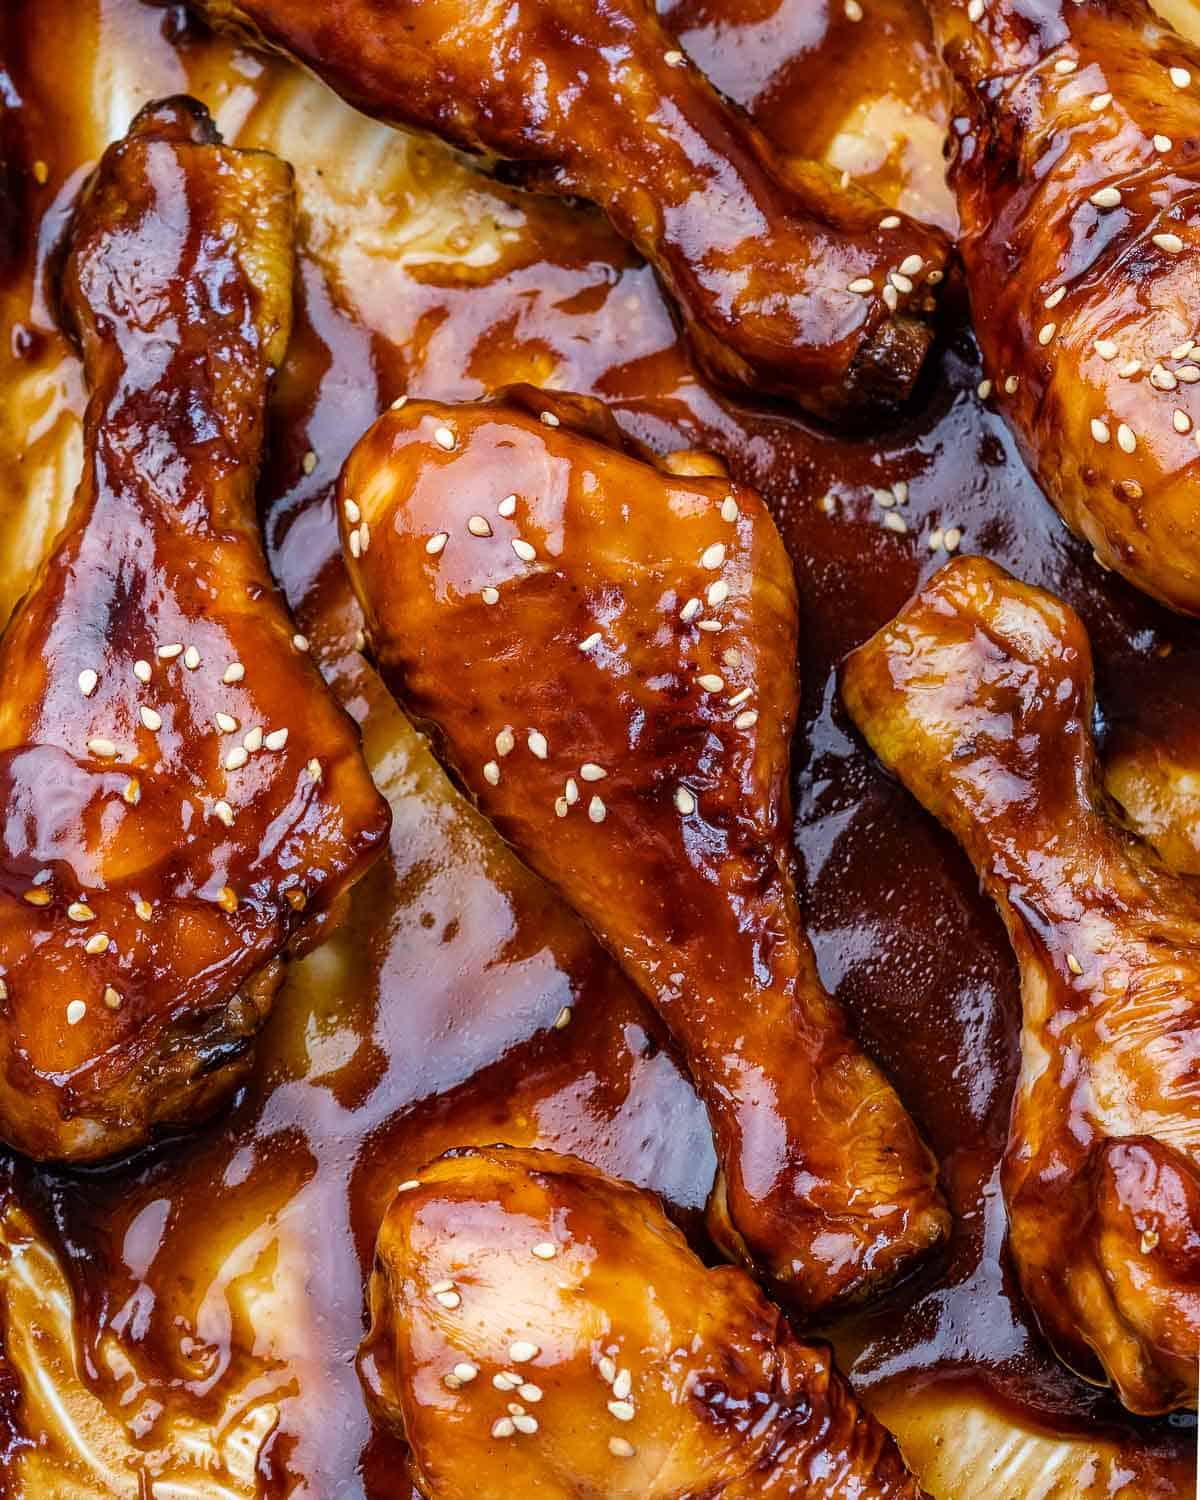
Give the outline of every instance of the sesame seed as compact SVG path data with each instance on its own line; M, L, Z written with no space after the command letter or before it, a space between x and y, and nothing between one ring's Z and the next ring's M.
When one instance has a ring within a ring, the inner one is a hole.
M967 11L968 20L974 23L978 23L983 17L985 8L984 4L984 0L969 0Z
M498 785L500 780L500 768L497 762L493 760L490 760L483 765L483 775L485 780L492 786Z
M894 512L888 512L883 518L883 524L885 528L900 534L907 533L908 528L904 518Z
M599 824L605 820L607 813L606 805L599 796L593 796L588 807L588 815L591 822Z
M898 271L889 272L889 280L892 286L899 292L906 294L912 293L914 286L912 280L906 275Z
M185 667L189 670L197 670L201 664L201 656L199 650L193 645L189 645L184 652L183 659Z
M84 946L85 953L93 956L105 953L110 946L110 937L104 933L97 933L87 940Z
M561 1008L552 1024L554 1029L559 1030L563 1030L569 1025L572 1018L572 1009L568 1005Z
M74 999L66 1006L66 1019L69 1025L75 1025L82 1021L86 1013L86 1004L82 1000Z
M617 1368L614 1361L606 1355L598 1360L598 1372L602 1380L607 1384L611 1385L616 1376Z
M860 0L845 0L844 7L844 11L846 18L850 21L855 23L860 22L863 18L864 13Z
M513 1416L513 1423L518 1432L527 1435L531 1435L537 1432L539 1425L536 1418L524 1413Z
M621 1369L615 1377L612 1387L614 1398L625 1400L630 1394L632 1386L632 1379L628 1369Z
M1059 305L1066 295L1066 290L1065 286L1060 286L1045 299L1044 305L1047 310L1051 310Z
M1176 372L1179 381L1186 384L1191 384L1200 381L1200 370L1194 365L1188 365Z
M700 565L707 570L715 570L723 565L726 555L726 549L723 543L718 542L711 545L705 549L701 556Z
M150 663L143 659L139 659L134 663L133 670L133 674L138 681L144 684L151 682L152 670Z
M323 772L320 761L314 757L308 761L306 769L310 778L314 783L318 783L322 780Z
M542 1400L543 1392L541 1388L532 1382L524 1382L518 1386L517 1393L524 1400L536 1404Z
M920 255L911 254L902 261L899 266L899 271L906 276L916 276L924 266L924 260Z
M930 551L935 551L940 550L943 544L943 532L941 528L936 528L928 535L927 544Z
M105 988L103 995L103 1000L106 1007L111 1010L119 1010L123 1002L123 995L112 986L108 984Z
M247 732L242 741L243 747L247 752L252 753L259 751L262 747L264 737L262 727L255 726Z
M515 747L515 737L511 729L507 726L496 734L494 743L497 754L501 759L510 754Z
M1153 138L1153 144L1155 148L1160 154L1164 154L1172 149L1173 143L1170 137L1163 134L1156 134Z
M454 1290L442 1290L434 1293L435 1298L441 1306L449 1310L456 1310L461 1304L461 1296Z
M221 887L216 899L219 906L228 913L233 914L238 908L238 896L231 886L226 885Z
M49 905L51 898L49 891L39 887L33 887L23 892L23 899L32 906L39 907L44 907Z
M896 503L896 497L892 491L877 488L873 490L873 497L876 503L885 509L893 507Z
M231 805L222 798L214 803L212 811L214 816L226 826L230 828L233 824L235 816Z
M181 643L169 643L158 647L157 654L160 659L167 660L173 660L182 654L184 648Z
M1181 89L1187 88L1191 82L1191 73L1185 68L1177 66L1169 69L1169 76L1172 83L1177 87Z
M232 662L225 670L222 680L224 684L231 685L243 680L245 675L245 666L239 662Z
M139 710L141 722L150 732L158 732L162 726L162 717L156 710L143 705Z
M113 741L104 737L93 737L88 739L87 746L90 753L99 758L105 759L115 757L117 750Z
M685 623L689 623L699 615L703 607L702 602L699 598L694 597L688 599L680 611L680 619Z
M1004 390L1006 394L1011 395L1015 394L1019 386L1020 376L1011 375L1004 381Z
M1090 110L1094 113L1099 113L1106 109L1111 102L1113 97L1111 92L1104 92L1094 95L1090 101L1089 106Z
M264 744L268 750L277 751L283 749L287 742L289 734L289 729L285 727L267 733L264 738Z
M579 795L578 785L573 777L569 777L566 782L565 787L565 799L569 806L573 806L577 803Z
M1067 58L1057 60L1054 66L1056 73L1064 76L1074 72L1077 67L1077 61Z
M717 580L709 586L706 597L709 608L717 607L728 599L730 592L729 584L723 580Z
M977 386L977 395L980 400L987 400L990 396L994 385L990 379L982 379Z
M512 1419L508 1417L502 1417L495 1422L491 1429L491 1437L498 1439L504 1439L514 1435L515 1427Z
M580 777L587 782L595 782L605 779L608 773L602 766L591 762L585 762L580 769Z
M462 1384L468 1384L477 1378L480 1370L472 1363L464 1361L456 1364L453 1368L453 1376Z
M451 1372L442 1376L442 1382L445 1388L454 1391L461 1389L463 1383Z
M517 506L517 497L515 493L511 493L503 498L498 505L498 512L501 517L506 518L511 518L515 513Z
M310 449L303 454L302 465L302 469L305 476L310 475L315 471L317 464L317 455L314 451Z
M391 410L400 410L406 405L408 399L407 395L400 395L391 402L390 407Z
M1052 322L1048 322L1041 327L1038 334L1038 341L1040 345L1045 346L1053 339L1057 331L1057 325Z
M515 1365L529 1362L536 1358L541 1352L539 1346L526 1340L518 1340L509 1345L509 1357Z
M97 687L99 678L96 671L89 668L80 672L78 679L79 690L85 698L91 696Z
M718 674L706 673L699 676L696 682L705 693L716 693L722 691L724 687L724 680Z
M38 159L33 162L31 170L35 181L38 185L45 185L48 180L49 174L48 164L44 160Z
M737 729L744 730L753 727L756 723L758 719L758 715L757 711L751 710L747 710L737 716L734 722Z
M85 903L76 901L70 904L67 909L67 915L72 921L85 922L92 920L95 915L94 910Z
M362 544L360 530L356 528L350 532L348 539L349 549L352 557L356 559L361 557L362 551Z
M629 1422L633 1420L636 1414L635 1406L627 1400L612 1400L607 1403L607 1408L615 1419L622 1422Z
M1122 201L1121 191L1114 187L1109 186L1100 189L1091 195L1090 202L1095 206L1102 209L1111 209L1117 207Z
M671 67L679 67L686 61L683 53L676 49L665 51L663 55L664 62Z
M1109 340L1099 339L1094 342L1094 348L1099 357L1106 361L1111 361L1118 353L1117 345Z
M1076 956L1072 953L1068 953L1066 957L1067 966L1073 975L1081 975L1083 971L1082 967Z
M636 1454L636 1448L625 1439L618 1436L613 1436L608 1439L608 1447L611 1454L616 1457L623 1458L633 1458Z
M439 555L445 546L448 539L448 533L443 531L435 534L429 538L425 545L425 550L428 555Z
M481 592L481 598L486 605L494 605L499 602L500 595L498 590L494 587L490 586L485 586Z
M484 516L477 514L471 516L467 523L467 528L470 534L477 537L490 537L493 533L492 528L489 522Z
M439 425L434 432L434 441L444 450L451 451L455 448L456 440L453 430L444 425Z
M1122 423L1118 426L1116 436L1118 445L1126 454L1131 454L1135 451L1137 444L1136 436L1126 424Z
M535 1257L544 1260L549 1260L554 1259L557 1253L557 1246L552 1242L544 1241L536 1244L532 1247L531 1252Z
M249 754L243 746L235 746L225 755L224 766L226 770L236 770L245 766L249 758Z
M599 643L602 637L600 631L594 631L579 643L579 649L584 652L589 652Z
M865 295L874 290L874 283L869 277L861 277L855 279L848 283L847 290L857 295Z
M901 219L899 215L891 214L886 216L879 221L879 228L886 230L894 229L899 227L901 223Z
M548 755L548 742L545 735L539 731L531 730L527 737L527 744L530 751L534 756L542 760L546 759Z
M1184 246L1182 239L1174 233L1166 232L1151 236L1154 244L1168 254L1178 254L1183 250Z
M492 1383L494 1388L503 1392L509 1392L515 1389L521 1382L521 1376L514 1371L502 1371L493 1376Z
M1127 379L1135 376L1141 372L1142 366L1140 361L1135 359L1125 362L1118 370L1119 377Z
M540 414L540 421L545 425L554 428L560 427L560 419L552 412L548 410L543 410Z
M712 619L706 619L698 622L698 629L712 633L721 632L722 626L718 620Z
M1101 444L1107 444L1110 439L1110 430L1107 424L1101 419L1093 418L1090 423L1091 433L1095 441Z
M882 293L882 297L885 303L890 310L895 311L898 307L899 295L894 285L890 283L883 287Z
M141 898L136 901L134 907L136 915L143 921L147 920L153 915L153 909L151 904L148 900Z
M361 519L361 510L357 502L347 496L343 503L343 508L345 516L348 522L355 526Z
M674 804L679 813L684 816L689 816L695 812L697 804L695 796L690 789L684 786L679 786L674 793Z
M1189 339L1172 349L1169 356L1172 360L1183 360L1190 354L1195 347L1195 340Z
M733 495L728 495L723 499L720 511L721 518L728 523L735 523L739 514L737 505Z
M522 538L513 538L510 544L514 553L521 561L530 562L536 558L536 550L528 541Z
M952 552L956 551L961 542L962 536L961 529L957 527L951 527L945 531L944 538L944 547L947 552Z
M729 702L730 706L737 707L748 700L752 694L752 689L749 687L745 687L730 697Z
M1173 412L1173 424L1176 431L1181 434L1185 435L1190 432L1192 425L1191 420L1187 413L1178 409Z
M408 1179L398 1185L396 1189L397 1194L411 1191L417 1188L421 1185L419 1179Z
M222 733L233 733L238 727L238 721L233 717L226 713L218 711L214 716L217 727Z

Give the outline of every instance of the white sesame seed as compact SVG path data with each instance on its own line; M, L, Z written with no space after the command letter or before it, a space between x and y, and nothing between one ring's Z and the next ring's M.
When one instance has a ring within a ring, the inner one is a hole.
M1062 58L1055 62L1055 72L1064 76L1074 72L1077 67L1077 61L1067 58Z
M1192 424L1191 420L1187 413L1178 409L1173 412L1173 425L1177 433L1186 435L1191 430Z
M323 775L323 771L320 761L316 758L312 758L307 763L306 769L310 779L314 782L321 782Z
M663 55L663 59L667 66L674 67L678 67L683 65L685 61L684 53L676 49L667 50Z
M699 675L697 682L700 688L707 693L718 693L724 689L724 681L719 675L711 673Z
M626 1399L630 1394L632 1386L632 1379L628 1369L621 1369L617 1374L613 1382L612 1391L615 1398L622 1400Z
M347 521L355 526L361 519L361 510L357 502L347 496L343 503L343 509Z
M481 592L481 598L486 605L494 605L499 602L500 595L498 590L491 586L485 586Z
M425 550L427 554L436 556L443 550L448 540L448 533L443 531L435 534L428 539L425 545Z
M598 1360L598 1372L601 1379L607 1384L611 1385L617 1373L617 1368L614 1361L606 1355Z
M1169 357L1174 360L1182 360L1188 357L1192 350L1196 347L1195 340L1189 339L1173 348Z
M1006 394L1011 395L1015 394L1019 386L1020 376L1011 375L1004 381L1004 390Z
M570 1024L572 1017L572 1008L567 1005L561 1008L552 1024L554 1029L561 1030L565 1029Z
M737 716L734 722L736 729L743 730L753 727L757 723L758 717L757 711L753 710L747 710Z
M892 508L896 503L896 497L892 491L878 488L873 490L873 497L876 503L885 509Z
M245 666L239 662L232 662L225 670L222 680L226 685L231 685L243 680L245 676Z
M544 1394L541 1388L534 1383L524 1382L518 1386L517 1393L524 1400L536 1404L542 1400Z
M973 23L978 23L983 17L985 9L984 0L970 0L967 9L967 16L969 21Z
M748 700L752 695L752 689L749 687L745 687L730 697L729 702L730 706L737 707Z
M608 1449L613 1456L621 1458L633 1458L636 1454L636 1448L624 1438L617 1436L613 1436L608 1439Z
M859 277L848 283L847 290L852 293L858 295L865 295L874 290L874 283L869 277Z
M92 737L87 740L87 747L90 753L100 759L115 757L117 750L113 741L104 737Z
M530 1415L522 1413L513 1417L513 1424L517 1431L526 1435L532 1435L538 1431L539 1424L536 1418Z
M287 742L289 734L289 729L285 727L268 732L263 739L267 750L276 751L283 749Z
M503 498L499 503L497 509L500 516L504 518L511 518L515 513L517 506L517 497L515 493L511 493Z
M521 1384L521 1376L515 1372L505 1371L493 1375L492 1384L495 1389L508 1393Z
M1124 363L1118 370L1118 375L1122 378L1132 378L1141 372L1142 366L1139 360L1134 359Z
M989 379L982 379L977 386L977 395L980 400L987 400L991 395L993 387L993 382Z
M145 684L150 682L152 674L152 669L150 663L143 659L138 659L133 666L133 674L138 681Z
M94 670L89 668L81 671L78 677L79 690L85 698L92 696L99 682L98 673Z
M1044 305L1047 310L1051 310L1059 305L1066 295L1066 290L1065 286L1060 286L1045 299Z
M599 824L605 820L607 813L606 805L599 796L593 796L588 807L588 816L591 822Z
M1136 436L1126 424L1122 423L1118 426L1116 436L1118 445L1126 454L1131 454L1135 451L1137 443Z
M536 550L528 541L522 538L513 538L510 545L515 555L524 562L532 562L536 556Z
M92 908L85 903L76 901L70 904L67 909L68 916L71 920L83 922L92 920L95 914Z
M1072 953L1068 953L1066 957L1067 965L1072 974L1081 975L1083 971L1082 966L1076 956Z
M310 449L303 455L302 464L303 473L307 476L314 472L317 465L317 455L314 451Z
M899 293L908 294L914 290L914 284L908 276L898 271L889 272L889 282Z
M1200 381L1200 370L1194 365L1187 365L1175 373L1179 381L1186 384L1191 384Z
M246 765L250 755L243 746L234 746L227 754L224 761L226 770L236 770Z
M891 214L886 216L879 221L879 229L890 230L900 227L901 219L899 215Z
M462 1384L468 1384L477 1378L479 1371L477 1366L470 1362L464 1361L455 1365L452 1372L455 1378Z
M529 749L534 756L542 760L546 759L548 755L548 742L546 736L538 730L531 730L527 737L527 744Z
M1153 138L1153 144L1155 148L1160 154L1164 154L1171 150L1173 145L1171 138L1163 134L1156 134Z
M944 536L944 547L947 552L953 552L957 550L962 540L962 532L960 528L956 527L951 527L946 530Z
M560 427L560 419L552 412L548 410L543 410L540 414L540 420L544 425L554 428Z
M582 640L579 644L579 649L584 652L589 652L602 640L600 631L594 631Z
M160 714L152 708L145 706L140 706L139 715L142 723L150 732L158 732L162 726L162 719Z
M941 549L943 544L943 532L941 528L935 528L928 536L927 543L929 550L935 552Z
M699 598L694 597L688 599L680 611L680 619L685 623L689 623L699 615L703 607L702 602Z
M535 1257L544 1260L549 1260L554 1259L557 1253L557 1246L552 1242L548 1241L544 1241L536 1244L532 1247L531 1252Z
M860 0L845 0L844 7L844 12L847 19L855 23L860 22L863 18L864 13Z
M1053 339L1057 331L1057 325L1052 322L1048 322L1041 327L1038 334L1038 341L1040 345L1045 346Z
M907 524L903 517L894 512L888 512L883 518L884 527L899 534L905 534L908 530Z
M86 1013L86 1004L82 1000L74 999L66 1006L66 1019L69 1025L75 1025L82 1021Z
M439 425L434 432L434 441L442 448L447 451L453 450L456 443L455 433L446 425Z
M86 953L93 956L105 953L108 949L111 941L108 935L104 933L98 933L87 940L84 946Z
M679 813L688 817L696 811L696 798L689 788L682 786L678 786L674 794L674 804Z
M722 502L720 512L721 518L728 523L735 523L739 514L737 505L733 495L727 495Z
M580 769L580 777L586 782L594 782L605 779L608 773L602 766L591 762L585 762Z
M607 1408L615 1419L622 1422L629 1422L633 1420L636 1414L635 1406L627 1400L610 1400L607 1404Z
M193 645L189 645L186 649L183 656L183 661L186 669L194 671L198 669L201 664L201 656L199 650Z
M461 1296L454 1290L444 1290L434 1293L435 1298L441 1306L449 1310L456 1310L461 1305Z
M1099 357L1106 361L1111 361L1118 354L1118 346L1111 340L1099 339L1094 342L1094 348Z
M408 1179L398 1185L396 1189L396 1193L405 1193L418 1188L421 1184L419 1179Z
M495 1422L491 1429L491 1436L496 1439L505 1439L513 1436L516 1430L512 1419L508 1417L502 1417Z
M1181 89L1187 88L1191 82L1191 73L1185 68L1177 66L1169 69L1169 76L1172 83L1177 87Z
M1088 104L1092 113L1099 113L1106 109L1111 102L1113 97L1111 92L1102 92L1093 96Z
M361 557L362 551L362 543L359 529L356 528L349 533L348 540L349 549L352 557L356 559Z
M1108 443L1110 439L1110 430L1107 424L1101 419L1093 418L1090 424L1092 436L1097 443L1104 444Z
M244 737L242 743L247 752L254 753L262 748L264 737L261 726L253 726Z
M181 643L172 643L159 646L157 653L159 658L165 660L173 660L183 653L184 648Z
M103 999L105 1006L111 1010L119 1010L123 1002L123 996L112 985L106 985L103 995Z
M556 816L560 818L565 818L569 812L569 805L565 797L560 796L555 799L554 807Z
M499 765L496 761L490 760L483 765L483 775L485 779L490 785L494 786L499 784L501 774Z
M538 1356L541 1351L538 1345L526 1340L517 1340L509 1345L509 1357L514 1364L520 1364L530 1362Z
M451 1371L442 1376L442 1382L445 1388L454 1391L461 1389L462 1383Z
M720 579L713 582L709 587L706 596L708 605L711 609L718 607L728 599L730 592L730 588L726 580Z
M565 799L569 806L573 806L578 802L579 794L578 785L574 777L569 777L566 781L564 790L565 794Z
M899 271L906 276L912 277L918 274L924 266L924 259L919 255L914 253L905 258L899 265Z
M511 753L515 747L515 736L511 728L506 726L496 734L494 742L497 755L502 759Z
M238 728L238 722L235 718L224 712L217 712L214 717L217 728L223 733L232 733Z
M705 549L701 556L700 565L707 570L715 570L723 565L726 555L726 549L723 543L718 542L711 545Z
M493 533L492 528L486 517L476 514L468 518L467 527L470 534L477 537L490 537Z
M1091 195L1090 202L1095 206L1102 209L1111 209L1117 207L1122 201L1121 191L1111 185L1098 190Z
M407 395L400 395L391 402L390 407L391 410L400 410L406 405L408 399Z
M1171 254L1180 254L1184 247L1183 241L1178 235L1168 232L1152 235L1152 240L1155 245L1166 253Z
M895 311L898 307L899 295L894 285L890 283L883 287L882 292L882 299L890 310Z
M153 913L153 908L150 902L143 898L139 898L134 905L135 912L139 919L144 921L149 920Z
M698 622L698 629L712 633L720 632L722 628L720 621L715 619L706 619Z
M222 799L215 802L212 810L215 817L228 827L232 826L234 822L234 811L228 802Z

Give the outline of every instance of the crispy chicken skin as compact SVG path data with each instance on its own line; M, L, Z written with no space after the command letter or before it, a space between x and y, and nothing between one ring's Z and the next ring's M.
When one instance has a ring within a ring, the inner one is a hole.
M1152 1415L1196 1404L1200 1311L1200 909L1195 891L1115 822L1101 790L1092 735L1092 662L1082 622L1067 606L977 557L951 563L845 665L842 692L852 716L882 761L959 840L1003 915L1020 966L1023 998L1022 1069L1015 1097L1003 1177L1013 1253L1027 1298L1063 1360L1087 1376L1109 1378L1130 1410Z
M199 105L176 99L148 107L104 157L77 210L62 287L64 319L80 340L89 388L83 477L65 527L0 641L0 975L0 1136L38 1158L95 1159L144 1142L155 1123L184 1123L213 1108L234 1086L251 1040L268 1013L284 945L358 875L386 835L388 816L361 759L356 728L332 701L271 584L258 537L253 496L269 378L286 345L291 315L293 201L290 169L269 154L225 149Z
M723 1175L710 1204L710 1228L727 1253L747 1258L792 1306L809 1313L894 1280L943 1237L947 1224L930 1155L887 1080L856 1046L837 1004L823 991L798 914L789 862L787 775L795 715L797 607L791 565L759 496L722 478L669 474L625 450L613 420L599 403L513 387L494 403L455 406L413 401L377 421L348 458L339 491L348 560L382 672L402 701L441 731L445 755L489 818L537 871L563 892L662 1015L683 1053L712 1118Z
M720 380L781 396L823 418L906 396L930 345L931 287L941 282L947 247L941 233L896 214L814 162L781 161L758 129L687 61L647 0L514 0L506 4L431 0L199 0L198 9L212 21L234 21L309 66L355 107L390 122L435 133L455 145L505 165L526 187L592 200L655 267L682 314L700 357Z
M962 222L961 248L986 375L1038 481L1069 526L1092 546L1103 564L1178 611L1200 614L1200 390L1197 307L1200 302L1200 52L1157 20L1145 0L989 0L975 23L960 0L929 0L945 55L962 88L962 121L951 170Z
M652 1195L567 1156L495 1147L449 1153L396 1195L380 1229L370 1290L372 1326L360 1352L359 1370L375 1417L410 1443L413 1476L422 1493L438 1500L507 1500L516 1495L654 1500L918 1500L922 1493L889 1434L859 1406L822 1345L802 1344L748 1276L736 1267L705 1268Z

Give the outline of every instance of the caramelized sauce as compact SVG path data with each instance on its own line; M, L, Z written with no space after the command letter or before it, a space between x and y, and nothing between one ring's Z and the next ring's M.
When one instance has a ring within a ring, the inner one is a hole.
M1063 596L1084 616L1096 652L1102 740L1187 735L1200 701L1200 634L1103 572L1069 536L1025 472L999 420L975 395L979 363L960 311L906 424L871 437L830 437L778 410L742 408L711 392L692 367L651 275L592 213L523 197L465 175L448 152L410 145L404 210L415 214L438 174L461 175L463 239L447 253L372 254L380 224L369 176L339 239L315 165L298 160L303 226L299 325L274 404L274 451L261 493L272 564L343 701L364 724L371 765L396 811L390 856L357 888L347 924L290 974L238 1107L203 1131L102 1171L61 1173L8 1161L5 1180L68 1267L85 1381L146 1461L131 1495L152 1496L172 1424L184 1416L256 1432L255 1482L261 1495L408 1496L397 1445L371 1432L353 1368L375 1229L394 1184L448 1145L499 1140L555 1146L658 1189L693 1232L715 1167L706 1119L652 1018L581 928L446 789L443 777L353 648L359 623L338 558L330 486L347 451L376 413L401 391L458 400L520 378L604 396L625 428L658 449L709 445L769 499L796 565L801 597L801 720L795 755L796 846L804 912L824 983L837 994L939 1154L957 1228L947 1261L831 1332L855 1384L882 1409L930 1384L996 1399L1024 1427L1113 1439L1120 1451L1098 1493L1178 1496L1193 1483L1194 1422L1138 1423L1055 1363L1032 1328L1003 1259L1004 1218L996 1177L1016 1065L1017 973L1000 925L956 845L874 766L837 703L833 669L946 558L929 534L959 528L962 545ZM104 117L105 47L136 55L145 96L187 86L219 110L225 131L245 143L296 137L286 111L290 73L132 0L24 0L6 15L3 138L13 185L5 213L23 229L1 297L0 381L40 414L27 432L0 418L0 535L13 543L2 603L18 595L61 513L54 477L80 404L79 375L49 316L47 266L65 204L102 141L129 120ZM835 137L831 77L867 101L896 89L920 121L946 118L918 0L888 0L858 28L800 0L684 0L668 17L694 56L789 149L824 151ZM900 148L865 171L866 184L948 220L945 190L917 182ZM18 1390L0 1379L0 1488L13 1494L31 1443ZM899 57L901 85L883 83Z

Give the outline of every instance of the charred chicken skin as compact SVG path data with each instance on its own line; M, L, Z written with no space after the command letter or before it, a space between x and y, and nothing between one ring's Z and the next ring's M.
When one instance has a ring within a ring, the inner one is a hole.
M889 1434L860 1408L823 1347L801 1343L744 1271L729 1266L705 1269L652 1195L567 1156L499 1147L450 1153L398 1192L380 1228L370 1292L372 1322L358 1364L376 1418L409 1442L414 1482L433 1500L508 1500L515 1495L673 1500L919 1500L922 1493Z
M958 0L929 0L945 55L962 88L964 119L950 170L963 225L960 245L988 382L1040 484L1069 526L1093 547L1100 562L1182 613L1200 614L1200 323L1197 318L1200 263L1200 52L1158 21L1146 0L989 0L979 16Z
M456 146L507 166L527 187L591 200L657 269L708 368L721 380L780 395L823 418L906 396L930 343L931 289L942 279L947 246L940 232L914 223L815 163L780 160L761 132L692 66L646 0L519 0L505 6L434 0L202 0L198 8L212 21L232 21L304 63L357 108L392 123L435 133Z
M387 812L362 763L355 725L334 705L271 583L258 537L253 496L269 378L286 345L291 314L293 200L290 169L269 154L224 148L200 106L180 99L148 107L104 157L77 210L62 287L64 318L80 342L89 389L83 477L65 527L0 641L0 993L0 1137L36 1157L85 1160L141 1144L155 1124L191 1121L228 1094L271 1003L283 947L358 875L386 835Z
M962 844L1004 918L1020 966L1023 1004L1022 1062L1003 1173L1013 1253L1027 1298L1064 1361L1090 1378L1108 1378L1131 1411L1151 1415L1196 1405L1200 1309L1200 909L1194 886L1165 869L1155 854L1116 823L1101 789L1092 735L1092 662L1083 624L1067 606L977 557L947 565L888 626L847 660L842 694L856 722L881 759Z
M797 605L791 563L758 495L678 459L671 474L626 451L614 423L599 403L524 388L491 402L456 407L415 400L381 418L350 455L338 489L348 561L384 677L415 714L439 728L446 757L502 835L579 911L667 1022L709 1107L722 1171L709 1208L712 1233L727 1252L750 1261L792 1305L809 1313L896 1279L944 1237L947 1225L931 1157L889 1083L853 1041L839 1008L822 987L799 919L789 861L787 773L796 706Z

